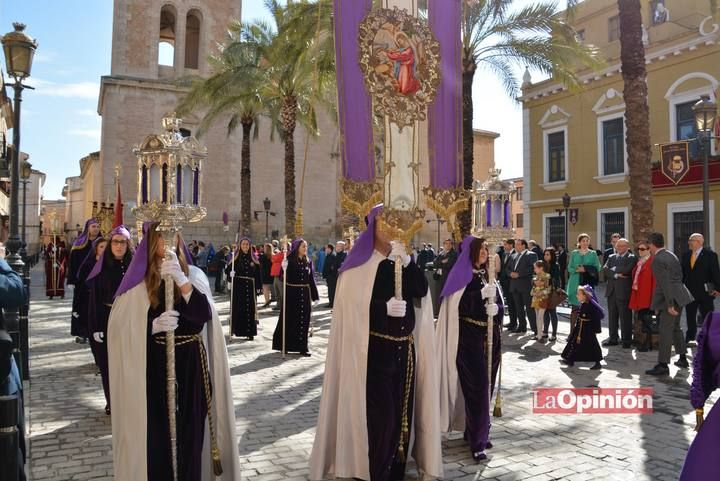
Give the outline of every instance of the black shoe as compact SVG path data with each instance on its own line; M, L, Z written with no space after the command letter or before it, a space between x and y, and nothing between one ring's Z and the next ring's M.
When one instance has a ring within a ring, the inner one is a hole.
M517 328L517 324L514 324L511 322L506 324L505 323L504 327L510 329L515 329Z
M557 340L557 337L554 333L549 339L550 342L553 342Z
M527 329L525 328L518 328L514 330L511 332L518 334L523 334L527 333Z
M667 365L658 363L654 368L653 368L644 372L648 375L661 376L669 375L669 369Z
M571 367L575 364L574 363L573 361L569 361L564 359L560 359L560 363L568 366Z
M307 352L301 352L300 354L305 357L311 357L311 353Z
M601 369L601 365L599 361L598 362L594 362L596 363L589 369L594 370L599 370Z
M615 346L619 344L620 343L616 340L611 339L607 339L602 342L602 346L606 346L604 347L611 346Z
M478 451L480 452L476 452L472 453L473 459L478 462L481 461L485 460L487 459L487 455L483 452L485 451Z
M515 332L513 331L517 330L517 325L507 325L506 328L509 332Z
M254 336L248 336L248 340L251 341L255 340L254 339Z
M105 408L105 412L107 416L111 415L111 411L110 407L106 405Z
M493 445L489 440L486 444L486 449L492 449L493 447Z
M646 346L644 346L637 349L638 352L647 352L651 351L651 348Z
M676 366L682 368L688 368L689 364L687 359L685 355L681 355L679 359L673 364Z
M623 342L622 344L622 348L624 349L628 349L632 348L632 343L630 342Z

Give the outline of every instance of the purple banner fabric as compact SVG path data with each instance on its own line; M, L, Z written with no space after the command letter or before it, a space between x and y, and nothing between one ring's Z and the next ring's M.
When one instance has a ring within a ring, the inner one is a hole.
M503 225L504 229L509 227L510 207L510 202L506 200L504 204L504 216Z
M462 56L461 34L462 0L428 0L429 25L440 45L440 57L441 81L434 101L428 111L430 183L434 188L452 188L462 186L462 84L461 80Z
M364 77L359 65L359 53L358 38L359 24L370 11L372 6L372 0L334 0L337 85L338 89L338 111L341 135L341 150L343 162L343 176L349 180L361 182L374 180L375 176L374 144L371 123L371 100L364 84Z

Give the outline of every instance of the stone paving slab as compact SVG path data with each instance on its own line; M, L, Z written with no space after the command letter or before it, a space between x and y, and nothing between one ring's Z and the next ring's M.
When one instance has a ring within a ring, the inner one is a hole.
M611 348L601 371L589 371L587 366L560 369L558 361L563 342L539 345L522 336L503 335L503 418L494 418L490 436L495 446L489 453L489 460L480 464L475 463L460 433L452 433L443 443L445 479L466 481L485 480L676 480L693 435L694 414L688 401L690 372L671 366L671 376L658 380L640 374L655 364L657 353ZM76 344L69 334L71 290L65 300L44 298L42 270L33 270L33 298L30 316L30 359L31 379L27 393L31 480L113 480L110 418L105 415L101 384L88 347ZM331 314L327 308L320 307L313 313L314 335L310 340L312 357L282 356L270 348L278 312L263 308L259 336L253 341L233 339L228 346L243 478L251 481L307 480L308 460L314 436ZM644 415L532 415L532 390L539 387L653 387L655 413ZM229 302L227 294L215 300L227 330ZM560 339L570 333L568 320L560 317ZM406 479L417 479L411 465ZM325 302L325 286L320 286L321 302Z

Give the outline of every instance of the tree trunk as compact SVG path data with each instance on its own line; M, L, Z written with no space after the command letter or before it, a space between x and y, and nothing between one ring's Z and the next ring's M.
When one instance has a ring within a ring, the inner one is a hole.
M473 132L473 115L472 86L474 77L476 70L476 65L472 55L465 52L463 60L463 71L462 76L463 86L462 90L463 106L463 121L462 126L463 130L462 134L463 140L463 188L468 191L472 190L473 178L473 165L474 161L473 156L474 139ZM472 226L470 202L468 202L467 209L458 213L458 220L462 236L464 237L470 234Z
M626 145L628 156L630 198L632 233L634 242L645 241L653 229L654 216L652 197L651 166L651 144L647 95L645 52L642 40L642 21L640 0L618 0L620 27L621 55L621 64L624 87L626 133Z
M295 220L296 216L295 207L296 200L295 171L294 142L294 133L296 125L297 104L297 100L295 96L288 96L284 98L281 114L281 121L283 129L284 144L285 150L284 154L285 180L285 234L292 238L295 232Z
M243 118L241 122L243 131L241 155L241 221L243 226L244 234L247 235L250 233L251 221L251 186L250 139L251 131L253 124L253 118Z

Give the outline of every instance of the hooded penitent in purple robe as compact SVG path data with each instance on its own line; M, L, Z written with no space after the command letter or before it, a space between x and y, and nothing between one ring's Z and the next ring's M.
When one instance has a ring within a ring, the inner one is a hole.
M449 275L442 293L443 298L437 325L437 350L440 356L440 414L442 432L463 431L472 453L483 452L488 446L489 440L491 404L490 391L494 386L500 364L503 311L501 290L497 283L496 303L499 309L497 314L490 320L486 312L486 301L482 296L481 289L489 283L486 266L475 271L470 255L472 242L478 239L470 235L463 241L459 256ZM492 379L488 381L488 338L488 322L493 328Z
M693 380L690 392L690 398L692 406L696 410L703 409L706 401L713 391L720 386L720 312L711 312L706 317L697 337L697 351L693 360ZM720 464L715 456L720 446L720 409L717 402L705 419L689 448L680 477L680 481L703 481L720 479Z
M122 236L128 244L127 251L121 260L114 257L110 244L105 250L103 255L95 264L86 281L89 292L88 301L88 317L89 341L95 361L101 373L102 383L107 405L106 409L109 413L110 402L107 345L107 325L115 293L123 278L132 258L132 251L130 247L131 238L128 230L123 226L118 226L109 233L110 242L115 237ZM98 332L102 334L102 342L98 342L93 335Z
M563 359L569 362L600 362L603 358L602 351L599 343L597 339L597 334L601 332L601 321L604 316L604 310L598 302L593 289L589 284L579 287L586 293L587 301L580 304L578 315L572 328L570 335L567 340L567 344L561 355Z
M153 321L165 310L165 290L162 281L156 292L159 301L154 307L150 302L144 278L148 263L152 259L148 244L150 230L158 227L154 222L143 225L144 236L117 291L108 323L108 352L112 406L113 448L115 479L119 481L169 481L173 479L168 419L165 334L152 334ZM175 297L174 309L179 312L179 323L175 333L175 363L177 394L177 480L184 481L239 480L240 476L235 431L235 419L231 394L226 350L217 313L213 307L207 279L199 269L190 266L188 276L193 288L190 294ZM222 461L223 475L216 477L211 474L215 455Z
M312 302L318 300L319 296L313 274L312 261L305 255L302 259L298 255L298 249L305 240L298 238L293 241L287 259L287 269L284 273L286 279L283 305L273 337L273 350L283 350L283 332L285 332L285 351L308 354L308 337L311 318ZM283 324L283 315L287 315L286 320Z
M69 262L67 272L67 281L68 285L74 285L71 324L71 335L82 338L86 338L89 336L88 331L86 314L87 312L87 290L84 285L86 277L92 269L95 260L93 254L94 242L101 237L99 236L94 239L90 239L89 230L90 226L99 224L96 218L91 218L86 221L84 229L80 236L74 241L69 257Z
M248 337L251 341L257 334L257 324L258 320L257 305L257 296L262 287L260 276L260 265L252 249L252 243L249 238L245 237L240 240L234 256L234 262L227 265L225 269L225 274L232 283L231 299L232 305L231 314L231 332L233 336ZM250 247L248 252L244 253L240 247L246 240ZM234 269L234 278L230 278Z
M394 262L374 249L375 220L383 206L375 206L366 220L368 227L359 237L340 270L330 335L317 431L310 462L310 479L352 478L376 481L403 479L406 461L410 457L415 458L420 480L442 477L438 407L437 360L435 354L432 309L426 278L414 262L403 268L402 295L407 304L405 317L388 317L386 303L394 294Z

